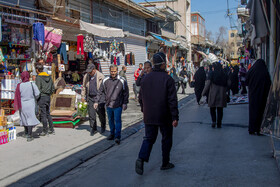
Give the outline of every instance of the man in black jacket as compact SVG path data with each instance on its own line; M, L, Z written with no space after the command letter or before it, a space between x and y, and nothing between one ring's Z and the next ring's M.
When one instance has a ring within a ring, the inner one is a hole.
M50 97L54 92L55 90L52 78L51 77L51 76L44 72L43 71L44 68L42 64L36 64L36 69L37 75L36 80L36 84L40 92L40 97L38 101L38 103L40 111L40 118L43 125L43 132L39 135L44 136L50 134L55 134L53 126L53 123L52 118L50 114ZM48 128L48 122L49 124L49 131Z
M128 100L129 96L129 92L126 80L122 77L118 75L118 67L115 65L111 65L110 68L110 77L106 77L101 84L97 95L95 101L94 108L97 109L98 105L98 103L105 103L107 107L107 112L109 123L110 131L111 135L107 137L108 140L112 140L115 139L115 144L120 144L121 134L122 122L121 118L122 110L126 110L127 108Z
M142 175L143 173L144 161L148 162L153 145L157 138L158 130L159 128L162 135L162 163L161 170L169 169L174 167L174 165L168 161L170 161L170 152L172 145L172 141L173 127L177 127L179 118L178 104L177 97L174 80L169 76L165 70L166 68L166 58L164 53L161 52L154 54L153 59L154 67L153 71L145 76L145 78L141 82L141 87L140 91L139 100L144 117L145 129L145 135L138 157L136 161L136 165L135 169L137 174Z

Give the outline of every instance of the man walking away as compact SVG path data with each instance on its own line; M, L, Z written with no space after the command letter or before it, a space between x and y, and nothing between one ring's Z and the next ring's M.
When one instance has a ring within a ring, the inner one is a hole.
M100 87L100 89L96 98L94 106L95 110L98 106L98 103L103 103L104 101L107 107L107 113L109 122L110 130L110 135L106 138L109 140L114 140L115 138L115 144L120 144L121 136L122 122L121 118L122 110L126 110L127 108L128 100L129 96L129 92L126 80L118 75L118 67L115 65L111 65L110 68L110 77L106 77Z
M125 79L127 81L126 73L127 69L127 67L126 66L122 66L122 69L119 73L119 75Z
M165 54L161 52L154 54L153 58L154 68L152 72L146 75L145 79L143 79L141 83L141 87L139 99L141 106L141 111L143 112L145 127L145 135L138 157L136 161L135 169L137 174L142 175L144 168L144 161L148 162L153 145L157 138L158 130L159 128L162 135L162 165L160 169L163 170L174 168L174 164L170 163L170 153L172 145L172 141L173 127L177 127L179 118L178 104L176 90L174 81L171 76L169 76L165 70L166 68Z
M135 79L135 83L133 85L133 89L135 96L135 100L137 103L138 94L140 90L140 87L136 85L136 82L138 78L141 74L141 73L143 70L143 65L141 62L139 65L139 68L135 70L134 75Z
M99 90L103 80L104 80L104 75L97 70L95 65L93 64L88 64L86 72L88 73L84 76L83 81L82 98L82 102L87 101L88 103L88 107L89 119L91 130L90 135L93 136L97 131L96 112L98 115L99 119L101 123L101 130L100 132L101 134L105 132L106 122L105 105L104 101L103 103L99 103L98 107L95 110L94 105L95 101Z
M50 114L50 98L52 94L53 94L55 90L54 86L53 81L50 75L49 75L45 72L43 72L43 65L38 63L36 66L36 71L38 75L37 74L36 80L36 84L40 92L40 96L38 102L40 113L40 118L43 125L43 132L39 134L41 135L39 136L44 136L50 134L55 134L55 131L54 131L52 118ZM49 130L48 127L48 123L49 125Z

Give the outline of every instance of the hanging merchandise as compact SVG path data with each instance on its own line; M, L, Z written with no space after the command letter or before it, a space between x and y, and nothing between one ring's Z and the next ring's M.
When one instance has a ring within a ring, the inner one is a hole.
M68 64L67 54L66 49L66 43L61 43L60 47L58 48L57 53L61 55L64 61L64 64Z
M120 64L120 57L117 57L117 61L116 59L117 63L118 67Z
M5 61L5 59L2 52L2 48L0 48L0 63L4 63Z
M62 36L63 33L61 29L55 29L52 27L45 27L45 43L43 49L45 51L49 52L55 49L55 48L59 48L61 44Z
M125 47L123 42L121 42L119 46L119 49L123 56L125 56Z
M2 40L2 16L0 16L0 43Z
M110 50L110 45L109 41L104 41L106 42L99 42L98 44L98 48L102 49L101 50L109 52Z
M68 51L69 62L70 61L74 61L76 58L76 52L72 51Z
M130 65L135 65L135 57L134 53L131 52L130 55Z
M115 55L114 58L114 65L117 65L117 60Z
M39 42L40 45L43 46L45 41L45 31L44 24L40 22L36 22L38 23L33 23L33 37L34 35L33 39Z
M92 52L89 52L88 54L88 58L91 59L93 58Z
M93 52L95 48L94 41L92 37L88 35L86 35L84 39L84 44L83 42L84 48L84 52Z
M115 63L114 62L114 57L115 56L111 55L111 64Z
M77 55L79 55L80 54L80 50L81 50L81 55L84 55L84 50L83 39L84 39L83 35L78 35L77 38Z

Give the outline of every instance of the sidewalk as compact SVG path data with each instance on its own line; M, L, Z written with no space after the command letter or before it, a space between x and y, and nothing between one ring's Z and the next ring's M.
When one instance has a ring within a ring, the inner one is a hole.
M34 141L28 142L23 138L21 137L23 133L23 127L17 127L18 140L0 146L1 153L0 166L5 169L0 170L0 186L5 186L24 178L24 180L17 184L21 185L25 184L30 185L39 186L55 178L72 169L87 160L97 155L110 148L115 145L110 141L104 141L109 134L109 125L106 126L106 133L102 135L98 133L93 136L90 136L89 122L87 121L77 127L76 129L62 128L55 128L56 135L49 135L49 137L43 137L35 136ZM135 101L131 100L129 102L128 108L122 115L123 125L122 140L141 129L142 114L139 106L136 105ZM194 92L188 87L186 95L178 94L178 100L184 99ZM41 132L43 126L39 125L34 131ZM35 176L31 174L36 173ZM100 123L98 123L99 128Z
M149 163L145 163L143 176L140 176L135 173L135 162L143 139L144 129L123 141L120 146L116 146L109 150L95 157L54 181L47 186L116 186L144 186L166 186L170 187L185 186L268 186L280 186L280 176L275 159L272 156L272 150L270 137L264 136L248 135L248 105L230 105L224 111L224 117L223 124L221 129L211 128L211 121L209 109L206 105L202 106L197 105L194 98L181 108L180 113L180 119L178 127L174 129L173 144L171 155L171 160L175 165L174 169L163 171L160 170L161 162L161 138L160 134L153 148Z

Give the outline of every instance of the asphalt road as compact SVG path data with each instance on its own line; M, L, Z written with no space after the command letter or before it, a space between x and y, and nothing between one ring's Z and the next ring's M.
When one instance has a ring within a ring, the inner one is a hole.
M208 106L197 106L196 102L193 100L180 108L180 122L178 127L174 131L173 147L171 153L171 162L175 163L175 168L164 171L160 171L161 159L161 147L160 143L161 136L159 135L157 141L154 146L149 163L145 163L144 170L144 175L140 176L135 173L135 163L142 141L144 133L144 129L121 142L120 146L115 146L101 154L93 158L49 184L46 186L136 186L211 186L280 186L280 177L278 168L275 160L272 156L272 150L270 138L266 136L255 136L249 135L247 130L248 118L248 105L242 105L230 106L224 110L224 123L222 129L212 129L210 126L210 116Z

